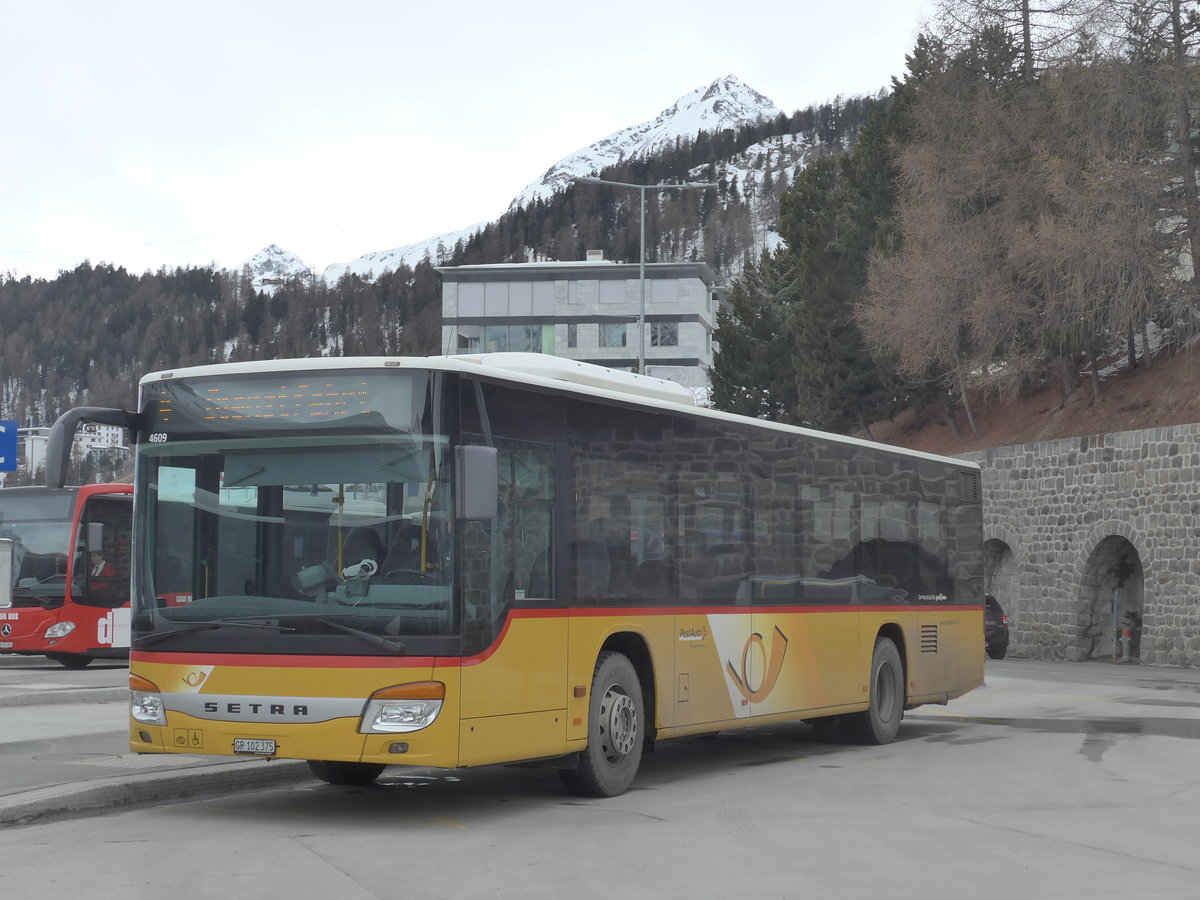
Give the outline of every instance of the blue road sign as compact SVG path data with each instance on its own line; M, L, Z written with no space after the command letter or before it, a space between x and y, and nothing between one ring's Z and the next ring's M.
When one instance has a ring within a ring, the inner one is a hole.
M18 421L0 420L0 471L9 472L15 472L17 467L18 431Z

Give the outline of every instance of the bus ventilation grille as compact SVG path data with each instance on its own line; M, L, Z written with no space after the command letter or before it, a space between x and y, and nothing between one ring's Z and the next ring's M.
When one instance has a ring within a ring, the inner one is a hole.
M938 625L923 625L921 628L921 653L938 653Z
M981 498L981 490L980 477L979 473L973 472L964 472L960 471L960 492L963 500L969 502L980 502Z

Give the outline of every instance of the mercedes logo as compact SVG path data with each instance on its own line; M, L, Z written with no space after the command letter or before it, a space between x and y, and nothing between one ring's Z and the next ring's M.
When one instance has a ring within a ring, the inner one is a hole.
M0 636L6 637L10 636L12 632L12 628L10 624L6 623L0 626Z

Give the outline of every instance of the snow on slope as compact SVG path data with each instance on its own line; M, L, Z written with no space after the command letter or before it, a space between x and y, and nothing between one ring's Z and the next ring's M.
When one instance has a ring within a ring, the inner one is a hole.
M299 257L275 244L271 244L261 250L243 263L241 271L248 269L254 286L258 290L273 291L281 282L294 277L307 277L312 273Z
M333 284L345 274L352 272L366 279L381 275L387 271L394 271L404 264L413 267L427 256L435 265L448 261L458 240L466 241L489 223L481 222L456 231L444 233L415 243L392 249L371 252L346 263L332 264L325 269L323 275L326 282Z
M539 196L544 199L565 188L574 176L591 175L631 157L646 156L672 146L677 139L693 139L699 131L716 132L726 128L734 129L773 118L782 112L772 101L745 85L735 75L728 75L705 87L699 88L682 97L651 121L623 129L558 161L538 180L527 186L510 204L510 209L527 205Z
M770 100L744 84L731 74L686 94L652 120L620 130L558 161L538 180L526 186L511 202L509 209L527 205L537 197L547 198L568 185L573 176L596 174L604 168L632 157L648 155L673 145L677 139L693 139L699 131L716 132L726 128L735 129L780 115L782 111ZM436 264L446 261L451 255L458 240L466 240L489 223L483 222L397 248L372 252L345 263L337 263L326 268L322 276L331 284L350 271L366 278L396 269L402 264L415 265L427 256ZM761 168L761 159L752 159L752 149L738 157L745 158L742 163L730 162L734 167ZM784 160L778 155L773 159L776 167L793 169L800 161ZM771 162L770 147L762 151Z

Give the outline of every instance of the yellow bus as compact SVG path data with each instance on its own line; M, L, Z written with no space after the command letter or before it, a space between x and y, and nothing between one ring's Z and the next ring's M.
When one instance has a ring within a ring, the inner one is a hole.
M306 759L315 775L334 784L368 784L393 765L450 768L533 762L559 770L566 787L587 796L614 796L630 787L645 752L669 738L800 719L868 744L892 741L906 709L955 698L982 683L984 661L980 472L974 464L699 408L688 391L667 381L536 354L502 353L456 357L310 359L217 365L154 373L141 380L139 411L72 410L56 427L69 432L79 419L124 420L136 437L130 741L133 751Z

